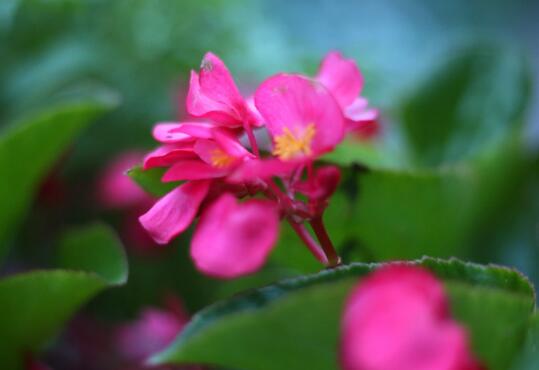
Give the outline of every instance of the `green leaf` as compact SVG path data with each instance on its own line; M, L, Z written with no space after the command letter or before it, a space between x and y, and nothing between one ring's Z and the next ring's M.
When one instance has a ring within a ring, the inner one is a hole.
M124 251L118 238L114 231L108 226L98 223L96 224L73 229L65 233L60 243L59 250L59 255L60 265L67 269L94 272L110 284L116 285L123 284L127 281L128 270L126 257Z
M528 334L524 346L523 350L515 364L511 369L516 370L534 370L539 368L539 314L536 312L530 319L529 323Z
M44 177L62 153L64 153L68 146L87 124L114 106L115 102L109 98L96 98L70 102L56 106L12 125L0 135L0 196L1 200L0 205L0 260L7 251L7 239L13 235L14 231L30 205L40 180Z
M153 357L153 364L172 363L201 363L255 370L285 369L292 370L300 369L325 370L338 369L337 358L340 319L345 299L359 278L380 265L356 263L311 275L285 281L238 296L211 306L197 314L188 326L169 348ZM525 277L513 270L494 266L484 266L452 260L446 261L425 258L416 262L430 269L445 283L456 319L469 326L474 350L491 370L505 370L515 355L516 347L525 334L525 324L534 307L535 298L533 289Z
M459 161L474 156L485 148L501 139L514 128L520 125L522 116L530 97L530 75L522 53L512 48L506 47L476 46L460 52L426 79L402 106L402 118L406 136L415 156L415 161L420 165L432 166Z
M70 231L62 243L61 260L66 263L66 267L78 270L37 270L10 276L0 280L0 325L1 329L0 342L0 362L3 367L16 370L21 368L23 355L27 352L37 351L55 335L76 310L105 288L124 283L127 278L127 266L124 254L116 236L104 226L95 225L91 227ZM101 257L92 257L87 260L92 250L99 251Z
M178 182L167 182L167 183L160 181L163 175L166 170L165 168L154 168L146 170L143 170L141 166L135 166L127 172L127 175L141 187L145 191L153 196L160 197L166 194L178 186Z

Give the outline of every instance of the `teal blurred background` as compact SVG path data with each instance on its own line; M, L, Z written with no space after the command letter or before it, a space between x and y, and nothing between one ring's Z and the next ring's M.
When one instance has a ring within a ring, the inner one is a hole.
M90 126L50 170L31 209L14 238L3 274L51 264L57 237L68 227L99 219L120 228L124 213L104 209L95 203L95 187L102 169L117 155L127 150L150 150L154 145L150 133L155 122L177 120L185 116L184 105L189 69L197 69L204 52L213 51L225 61L243 91L251 93L266 76L282 71L314 74L321 59L329 50L338 50L357 61L366 79L365 95L382 113L383 135L372 143L349 141L325 160L343 165L344 181L326 216L330 231L346 262L418 258L424 255L449 257L514 266L539 283L539 101L535 92L539 83L539 2L531 0L455 1L402 0L398 1L267 0L145 1L3 0L0 4L0 127L7 130L23 118L70 100L95 95L116 101L119 106ZM188 234L158 253L137 253L124 238L129 255L131 275L127 286L105 293L89 305L88 313L108 322L133 318L142 306L158 303L165 292L177 292L191 312L221 297L286 276L319 270L319 266L285 227L278 247L261 273L235 282L222 283L203 277L194 270L187 255Z

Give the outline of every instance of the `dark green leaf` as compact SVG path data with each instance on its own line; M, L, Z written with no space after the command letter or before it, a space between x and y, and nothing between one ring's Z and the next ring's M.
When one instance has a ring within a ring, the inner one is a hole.
M284 281L216 304L200 312L170 347L153 358L154 363L176 363L189 362L213 364L255 370L285 369L292 370L299 369L326 370L337 369L337 354L340 318L344 300L359 278L379 265L353 264L317 274ZM526 322L534 307L534 292L528 281L516 271L500 267L475 265L454 260L448 261L425 259L417 262L432 270L445 282L456 318L467 325L470 329L474 348L478 356L493 370L504 370L514 357L517 344L523 339Z
M106 287L124 283L127 277L127 267L122 248L114 234L104 227L96 225L91 227L70 232L62 244L62 261L66 263L68 268L75 268L79 270L41 270L18 274L0 280L0 325L1 329L0 342L0 362L3 368L16 370L21 368L23 355L27 352L37 351L53 337L78 308ZM100 252L100 256L87 259L90 255L88 247Z
M454 58L426 79L404 104L402 117L405 130L417 163L421 165L433 166L470 158L501 139L521 123L523 114L529 99L530 91L530 78L527 66L521 53L511 48L476 46L456 54Z
M0 204L0 260L7 250L6 239L12 235L15 228L32 202L33 195L40 181L58 158L77 135L88 123L113 106L115 102L108 99L95 99L75 101L56 106L15 124L0 135L0 196L2 200Z
M71 270L79 270L97 273L99 276L110 284L122 284L126 282L128 271L127 263L125 254L120 242L112 229L104 224L94 224L94 225L73 229L65 233L60 243L59 252L60 265L65 268Z
M166 170L165 168L154 168L147 170L143 170L141 166L137 166L130 169L126 174L133 180L144 190L148 193L154 196L158 197L162 196L166 194L173 189L178 186L178 182L169 182L165 183L161 181L162 176Z
M539 368L539 314L535 313L530 319L529 324L528 333L524 347L522 352L515 364L511 369L516 370L535 370Z

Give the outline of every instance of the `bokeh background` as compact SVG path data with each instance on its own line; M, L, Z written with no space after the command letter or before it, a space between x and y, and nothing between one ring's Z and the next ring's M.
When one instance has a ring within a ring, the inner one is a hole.
M90 97L111 101L116 107L91 124L70 146L41 181L31 207L9 239L10 249L0 270L1 275L52 265L59 235L71 227L100 219L118 229L128 254L131 275L126 286L108 291L91 302L80 316L106 326L133 320L144 306L162 306L164 297L177 296L190 313L220 298L288 276L316 271L320 268L287 228L283 228L281 239L266 268L258 274L229 283L206 278L194 270L188 256L189 234L164 247L154 247L136 227L136 217L152 203L144 197L131 204L109 204L98 195L107 168L119 156L128 152L132 162L155 145L149 132L156 122L183 119L189 69L197 69L205 51L213 51L226 62L243 91L251 93L266 76L282 71L314 74L322 57L330 50L338 50L357 61L367 81L363 94L381 111L382 134L373 141L350 140L325 160L343 164L345 179L326 216L329 229L345 261L376 261L419 258L424 255L447 257L453 256L484 263L497 263L515 267L539 284L539 100L535 92L539 83L539 2L531 0L452 1L254 0L159 0L87 0L3 0L0 4L0 129L8 130L26 118L69 100ZM51 346L47 358L55 369L69 369L81 359L66 333ZM17 158L11 158L8 165L17 167Z

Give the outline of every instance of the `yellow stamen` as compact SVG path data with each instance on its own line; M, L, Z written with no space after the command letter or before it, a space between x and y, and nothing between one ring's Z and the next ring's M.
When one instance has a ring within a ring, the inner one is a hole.
M311 143L316 131L315 125L311 123L301 132L296 129L294 134L288 127L284 128L282 134L275 137L275 147L273 153L281 159L286 160L303 155L310 155L312 152L311 147Z
M223 150L219 149L215 149L211 151L211 159L212 165L218 168L225 168L229 166L234 162L234 158L223 151Z

